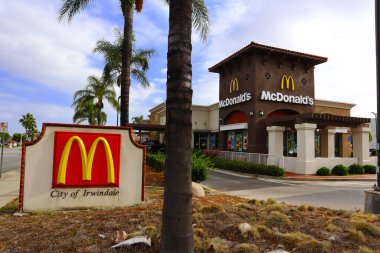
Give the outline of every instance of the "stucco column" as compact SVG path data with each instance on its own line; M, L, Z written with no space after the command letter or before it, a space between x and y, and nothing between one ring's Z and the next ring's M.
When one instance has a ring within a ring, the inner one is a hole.
M305 174L314 174L316 170L315 159L315 130L317 126L316 124L304 123L302 124L295 124L295 128L297 131L297 164L296 173Z
M283 133L285 129L285 127L279 126L269 126L271 127L267 127L268 135L268 154L271 155L277 155L282 156L283 154Z
M357 157L360 164L365 164L370 162L369 155L369 135L370 129L368 125L369 124L363 124L358 127L354 128L351 129L352 133L353 143L353 157Z
M324 129L323 128L320 132L321 140L321 157L326 157L331 158L335 157L335 135L336 131L334 127L328 127Z
M277 126L270 126L272 127L267 127L268 135L268 159L267 161L268 165L270 164L274 165L278 165L278 156L283 156L283 133L285 129L285 127Z

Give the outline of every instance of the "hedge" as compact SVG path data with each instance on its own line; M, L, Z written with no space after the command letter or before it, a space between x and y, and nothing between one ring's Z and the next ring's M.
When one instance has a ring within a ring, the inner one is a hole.
M364 168L365 173L368 174L376 174L376 166L372 165L367 165L369 164L363 166Z
M363 166L359 164L353 164L349 166L348 170L349 174L364 174L365 170Z
M284 169L274 165L270 165L254 164L243 161L231 160L229 160L217 157L214 157L213 160L214 162L214 166L217 168L228 170L236 171L245 173L256 174L274 176L284 176L285 172Z
M346 167L343 165L338 165L334 166L331 172L332 175L344 176L348 175L348 171L347 167Z
M331 175L331 170L329 168L325 167L321 167L321 168L317 170L316 175L321 176L327 176Z
M160 172L164 171L165 163L165 155L164 155L161 153L155 153L157 154L151 153L147 153L146 156L146 164L154 169L159 172Z

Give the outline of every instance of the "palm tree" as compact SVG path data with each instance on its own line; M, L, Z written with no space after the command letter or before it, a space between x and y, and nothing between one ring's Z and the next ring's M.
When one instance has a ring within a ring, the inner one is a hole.
M144 115L142 115L138 116L132 117L132 123L137 124L138 124L142 123L144 119L143 116Z
M35 118L34 118L33 114L29 113L26 114L21 116L21 119L18 120L25 129L25 134L27 138L28 141L32 141L34 136L35 135L37 131L37 127Z
M95 48L92 50L96 53L102 54L106 60L106 64L103 73L108 80L109 78L120 87L121 82L122 64L122 53L123 33L119 29L115 29L115 42L110 42L104 39L97 41ZM155 53L155 49L148 49L144 50L140 49L136 49L135 44L135 39L133 35L132 46L131 73L132 77L139 82L142 87L149 87L150 85L146 76L146 73L149 69L149 60Z
M96 105L93 98L92 100L91 100L87 101L85 101L75 106L74 111L73 122L76 123L81 123L86 121L91 125L96 125L97 115L97 110ZM105 125L107 121L107 115L105 112L101 112L101 120L100 125Z
M95 76L88 76L88 83L85 89L76 91L74 94L74 101L72 105L74 107L83 108L88 103L94 103L95 101L96 113L97 125L101 125L102 121L102 116L103 100L106 100L114 109L118 109L118 105L115 92L114 87L111 81L104 80L104 77L99 78Z
M194 245L192 227L192 216L191 161L192 111L191 112L192 98L192 76L191 53L192 46L191 42L192 20L192 0L183 0L181 1L170 1L169 14L169 30L167 86L167 96L166 105L167 111L165 137L166 162L165 166L164 199L164 204L162 218L161 252L194 252Z
M125 126L129 121L129 94L131 81L130 80L131 72L132 50L132 43L133 37L132 33L133 19L133 4L139 13L142 9L143 0L120 0L120 5L124 19L124 36L122 46L122 57L121 86L121 106L120 120L121 126ZM193 20L193 24L197 31L200 31L201 36L204 41L208 34L209 20L207 8L205 6L204 0L192 0L194 11L192 15ZM64 0L63 4L59 12L59 20L61 20L67 15L69 21L78 13L85 8L91 0ZM168 4L171 0L165 0Z

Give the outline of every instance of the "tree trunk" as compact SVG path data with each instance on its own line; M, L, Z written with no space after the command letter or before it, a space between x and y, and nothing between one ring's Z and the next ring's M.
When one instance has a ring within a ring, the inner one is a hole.
M120 126L126 126L129 121L129 96L131 81L130 82L131 68L132 46L132 37L133 15L133 3L130 3L130 1L125 1L125 6L123 6L124 10L124 35L122 53L122 62L121 85L121 98Z
M192 73L191 58L192 0L184 0L180 1L170 1L168 52L167 59L168 57L166 116L165 146L166 154L164 204L162 220L161 252L168 252L172 253L185 252L194 252L194 245L192 227L191 159L192 115L191 109L192 101L192 92L191 85Z
M100 126L101 124L101 108L99 105L99 108L97 110L97 125Z

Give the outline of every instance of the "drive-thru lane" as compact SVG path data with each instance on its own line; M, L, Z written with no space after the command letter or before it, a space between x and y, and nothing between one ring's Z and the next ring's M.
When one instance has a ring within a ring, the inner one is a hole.
M225 171L215 170L210 172L209 178L203 183L211 188L233 195L251 199L251 198L262 199L273 198L279 201L283 201L289 204L299 205L304 204L338 209L355 210L364 210L364 190L371 189L373 182L367 181L295 181L267 178L256 178L255 176L245 175Z

